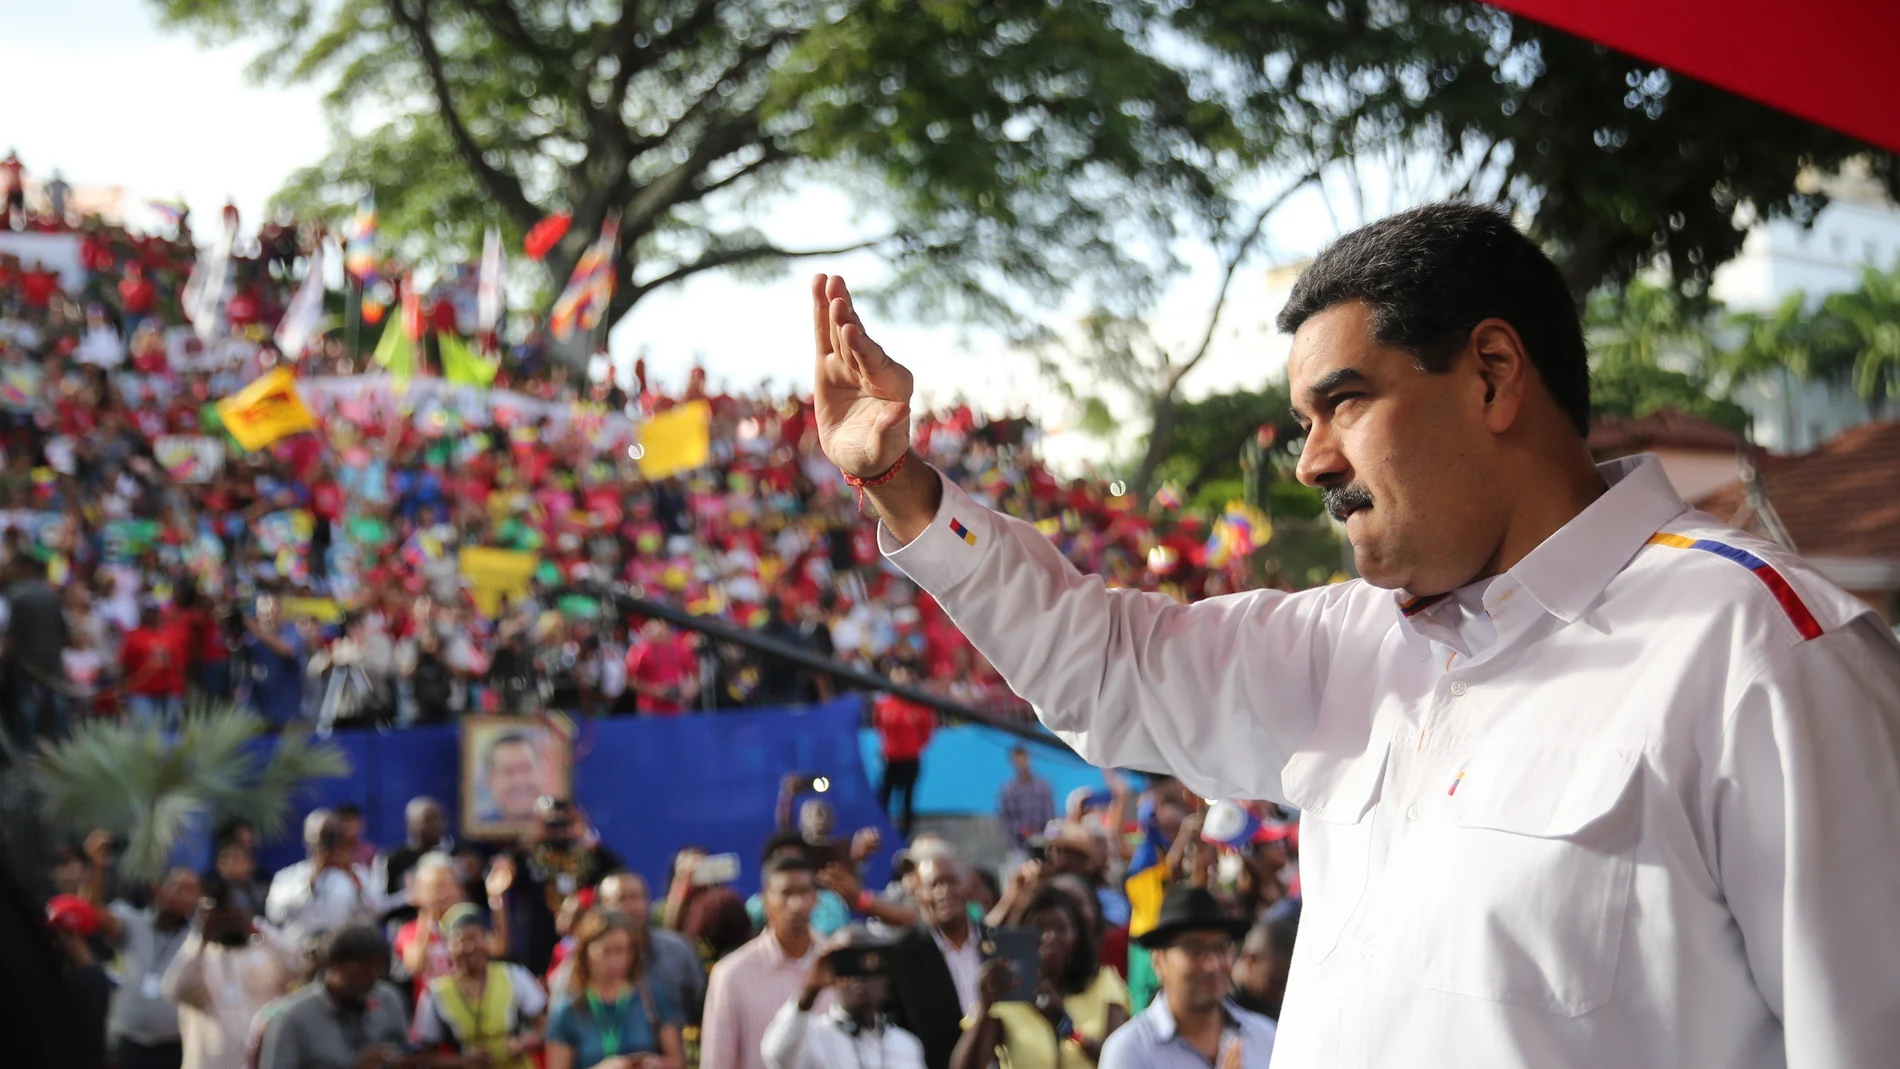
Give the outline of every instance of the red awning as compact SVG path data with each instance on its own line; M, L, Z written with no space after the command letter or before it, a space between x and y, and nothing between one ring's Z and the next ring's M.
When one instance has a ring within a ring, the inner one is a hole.
M1491 0L1500 8L1659 64L1885 148L1900 153L1900 0L1588 0Z

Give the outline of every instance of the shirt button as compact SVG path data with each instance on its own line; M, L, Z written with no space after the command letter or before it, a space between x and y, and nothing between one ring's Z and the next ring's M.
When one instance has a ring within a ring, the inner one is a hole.
M1360 947L1360 951L1362 958L1369 960L1375 958L1375 944L1374 940L1368 939L1363 941Z
M1449 688L1449 692L1452 697L1462 697L1468 692L1468 685L1463 681L1454 681Z
M1416 821L1422 819L1424 812L1423 806L1415 803L1409 807L1406 814L1409 820Z

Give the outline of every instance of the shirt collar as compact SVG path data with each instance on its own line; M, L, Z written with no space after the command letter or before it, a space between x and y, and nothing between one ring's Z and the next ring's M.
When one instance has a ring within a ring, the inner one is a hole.
M812 960L817 954L819 947L819 940L814 930L811 947L803 957L794 959L786 952L773 932L767 927L758 938L768 963L775 967L782 967L789 964L803 964Z
M1174 1040L1178 1032L1178 1025L1164 996L1157 995L1146 1012L1152 1017L1151 1022L1157 1043L1166 1044ZM1238 1006L1229 998L1222 1000L1223 1030L1239 1028Z
M1652 534L1687 509L1654 454L1643 454L1596 465L1608 486L1608 490L1530 552L1487 590L1485 607L1493 611L1520 590L1551 614L1568 623L1579 619ZM1420 599L1400 590L1396 599L1409 634L1449 598L1442 594Z

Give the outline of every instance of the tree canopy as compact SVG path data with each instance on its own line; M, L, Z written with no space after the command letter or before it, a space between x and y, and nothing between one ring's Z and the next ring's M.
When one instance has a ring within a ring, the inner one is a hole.
M1735 255L1756 219L1788 217L1804 224L1828 201L1807 177L1856 160L1900 197L1900 163L1893 154L1750 100L1485 5L1461 0L1173 0L1172 23L1225 58L1230 76L1244 88L1255 125L1297 132L1318 158L1337 158L1399 140L1437 147L1445 190L1500 200L1526 212L1533 233L1550 245L1578 297L1606 282L1617 285L1661 258L1684 293L1701 296L1713 269Z
M711 269L779 266L794 258L874 245L895 263L903 289L970 312L998 311L997 293L1057 291L1085 278L1140 287L1154 276L1135 250L1177 226L1184 206L1218 211L1220 161L1250 150L1229 115L1152 50L1153 6L1138 0L832 0L158 0L168 21L216 39L266 34L258 74L325 84L335 118L333 151L293 178L283 200L338 221L365 190L374 190L383 229L411 260L472 256L484 225L499 224L516 238L548 213L570 211L574 227L548 259L550 278L562 279L610 212L622 217L614 319L654 290ZM846 187L863 207L854 232L791 248L765 233L774 193L813 177Z

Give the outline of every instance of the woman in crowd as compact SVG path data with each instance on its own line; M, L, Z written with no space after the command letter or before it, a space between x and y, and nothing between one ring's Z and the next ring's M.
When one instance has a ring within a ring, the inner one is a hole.
M419 914L399 929L394 942L395 955L402 974L412 981L412 993L417 997L437 979L449 974L452 968L451 952L444 920L450 909L465 900L460 872L453 858L441 852L431 852L420 858L415 866L412 900Z
M682 1069L681 1012L663 990L648 983L646 975L648 933L635 928L623 914L595 909L578 924L572 971L565 995L555 1004L548 1027L545 1069Z
M527 1053L542 1045L539 1023L547 1008L547 996L535 978L522 966L491 960L488 930L478 909L465 903L451 908L442 920L452 957L452 971L424 985L414 1015L411 1040L421 1051L439 1049L459 1055L466 1066L480 1066L484 1069L533 1069Z
M1024 913L1025 923L1041 935L1037 983L1033 1002L1003 1001L1016 982L1007 958L986 962L980 975L977 1010L964 1023L964 1033L951 1058L951 1069L985 1069L993 1060L1003 1069L1079 1069L1096 1064L1104 1039L1129 1019L1127 988L1113 970L1101 966L1084 909L1072 895L1055 887L1045 887L1034 896Z

